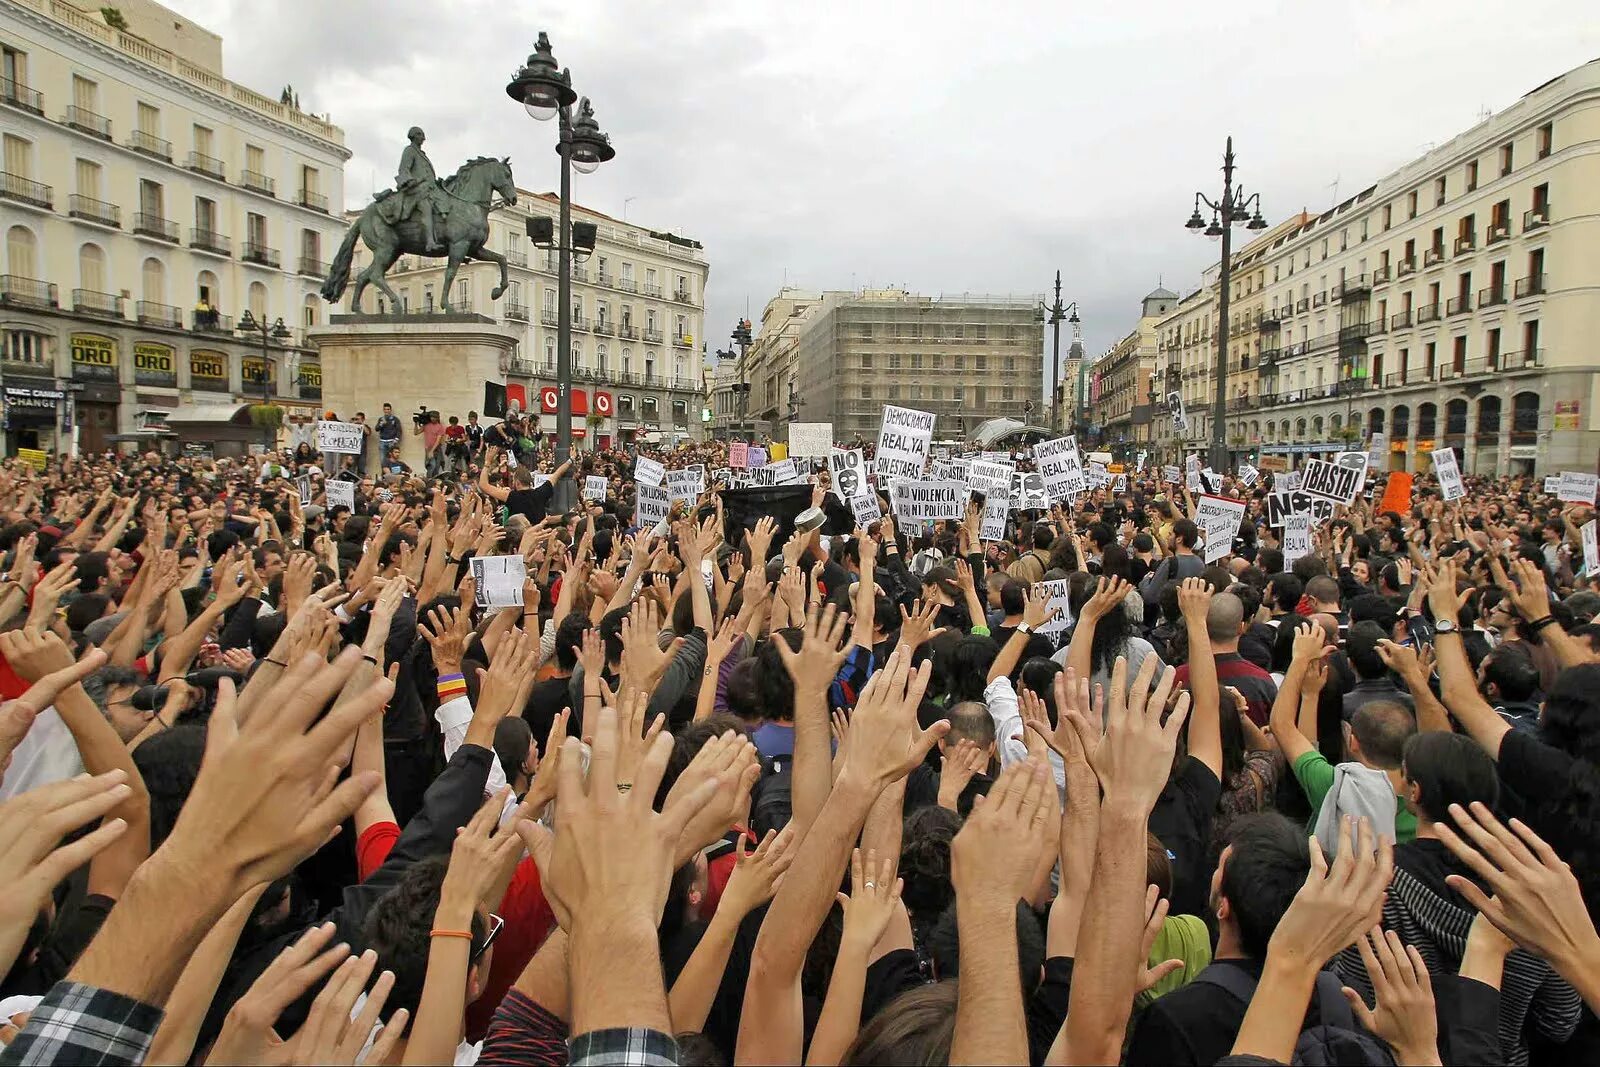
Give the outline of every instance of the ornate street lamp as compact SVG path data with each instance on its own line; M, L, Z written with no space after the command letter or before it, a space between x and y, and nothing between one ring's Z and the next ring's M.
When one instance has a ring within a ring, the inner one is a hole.
M276 341L281 345L293 335L280 316L270 325L266 319L256 320L248 307L236 324L237 331L244 334L261 335L262 366L261 397L263 407L271 404L271 385L269 341ZM276 429L270 425L263 425L264 451L271 452Z

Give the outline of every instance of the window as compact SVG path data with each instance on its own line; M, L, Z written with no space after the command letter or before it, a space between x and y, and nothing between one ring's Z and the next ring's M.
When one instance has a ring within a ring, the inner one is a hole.
M158 107L142 102L138 102L136 112L136 131L154 137L158 137L160 129L160 113Z
M964 402L964 387L957 385L952 388L952 400L958 403Z
M900 354L892 352L889 356L889 369L894 370L899 370L902 366L902 358Z
M103 177L102 166L92 161L78 158L75 162L76 191L79 195L95 199L100 199ZM11 170L9 164L6 169Z
M435 308L433 287L431 283L425 283L423 287L424 296L423 302L424 311L431 313Z
M1467 337L1463 335L1453 338L1452 367L1453 373L1459 375L1465 373L1467 356Z
M547 288L543 290L543 297L542 301L544 316L553 318L557 315L556 290Z
M1014 397L1014 388L1011 386L1004 386L1002 389L1002 399L1008 401L1012 400Z
M634 412L634 398L630 395L621 395L617 399L619 415L620 414L631 418Z
M860 358L860 367L864 370L870 370L873 366L873 356L870 354L862 354Z
M1553 130L1553 123L1546 123L1538 128L1536 132L1536 157L1541 159L1549 156L1552 150Z
M1391 228L1392 222L1392 206L1386 204L1383 209L1383 230L1387 231Z
M923 396L923 392L922 385L918 383L913 383L910 387L910 398L914 400L920 400Z
M987 359L986 355L979 354L974 356L974 371L983 372L987 370Z
M0 355L8 362L45 366L48 361L46 335L17 329L6 329L0 336Z
M0 77L12 85L19 86L27 85L26 61L26 53L19 52L10 47L0 45Z
M78 75L74 75L72 80L73 100L73 107L92 114L96 112L98 104L98 87L96 83Z
M871 384L863 383L860 387L860 397L863 399L872 399L873 391Z
M1532 195L1532 208L1535 215L1548 222L1549 214L1549 186L1547 182L1534 187Z
M1499 149L1499 176L1505 176L1510 174L1513 168L1513 143L1508 142Z
M687 329L687 316L681 314L676 316L676 337L680 340L684 339L688 336Z
M144 260L141 273L141 299L148 303L161 304L165 302L165 288L164 267L160 260L151 257Z
M912 370L919 370L923 369L923 358L921 354L912 354L910 357L910 366Z
M264 173L265 169L264 154L264 149L258 146L247 144L245 150L245 169L259 175Z
M309 268L320 265L320 235L316 230L303 228L300 245L300 255L305 262L303 266Z
M608 346L603 344L597 344L596 351L596 368L599 373L603 375L608 372Z
M1478 161L1474 160L1467 163L1466 168L1466 180L1465 185L1466 191L1474 191L1478 185Z
M158 219L164 218L163 188L159 183L146 179L140 181L140 195L139 200L141 212Z
M267 225L265 216L252 212L247 214L247 243L256 248L265 248L267 244Z
M79 283L81 288L94 292L107 292L105 273L105 259L103 250L97 245L85 244L79 249Z
M264 284L258 281L250 284L247 295L247 307L258 321L265 321L267 317L267 291Z
M627 348L623 348L621 352L621 372L625 376L631 373L631 350Z
M657 310L652 308L646 311L647 316L645 329L647 333L654 334L657 332Z
M887 387L887 398L891 400L896 400L900 398L900 388L898 384L889 384Z
M1413 190L1408 194L1407 203L1408 219L1413 219L1417 216L1419 198L1417 190Z
M1445 203L1446 197L1446 178L1441 176L1435 180L1434 197L1434 202L1435 206L1441 206Z
M978 385L974 387L974 402L980 406L986 403L986 387L982 385Z
M4 166L5 171L20 178L32 180L32 143L7 133L3 138Z
M544 343L545 362L547 369L554 370L556 363L556 339L550 336L546 336Z
M213 156L213 130L197 124L193 128L194 151L200 155Z

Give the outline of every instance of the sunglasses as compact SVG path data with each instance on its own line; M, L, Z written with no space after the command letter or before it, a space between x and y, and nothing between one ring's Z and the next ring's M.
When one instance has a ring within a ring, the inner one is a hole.
M489 929L482 944L469 956L469 965L474 964L485 954L494 943L503 929L504 921L502 917L491 912L488 916Z

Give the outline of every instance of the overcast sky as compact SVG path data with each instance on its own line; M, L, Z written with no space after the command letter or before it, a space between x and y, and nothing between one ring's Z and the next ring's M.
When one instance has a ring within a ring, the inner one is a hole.
M1099 353L1134 325L1140 298L1158 282L1187 293L1218 247L1183 230L1196 188L1217 189L1224 136L1234 135L1242 181L1260 192L1269 222L1303 208L1322 210L1346 197L1549 79L1600 55L1600 24L1586 0L1290 0L1220 5L1163 0L1097 5L812 0L809 4L587 1L556 6L501 0L165 0L223 37L227 75L271 95L292 82L306 110L330 113L355 154L346 169L346 204L357 207L392 179L408 125L425 126L435 167L449 173L468 155L510 155L519 186L541 192L558 187L554 124L533 122L503 91L542 28L619 153L594 175L575 175L575 199L589 207L703 241L710 264L706 334L715 350L748 306L753 320L784 282L812 289L897 284L927 293L1043 293L1061 268L1065 299L1080 301L1088 352Z

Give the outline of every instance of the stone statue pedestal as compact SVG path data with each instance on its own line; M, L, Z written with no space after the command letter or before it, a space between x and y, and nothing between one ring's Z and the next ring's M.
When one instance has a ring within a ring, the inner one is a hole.
M351 421L357 411L365 412L367 425L375 425L387 401L402 424L401 456L419 474L425 465L422 435L413 434L412 414L420 407L438 411L444 425L453 414L465 425L469 411L482 412L485 381L504 383L518 343L518 333L483 315L462 313L427 315L333 315L328 325L310 327L307 335L320 350L323 410L335 411L342 421ZM374 433L366 470L376 475L380 458Z

